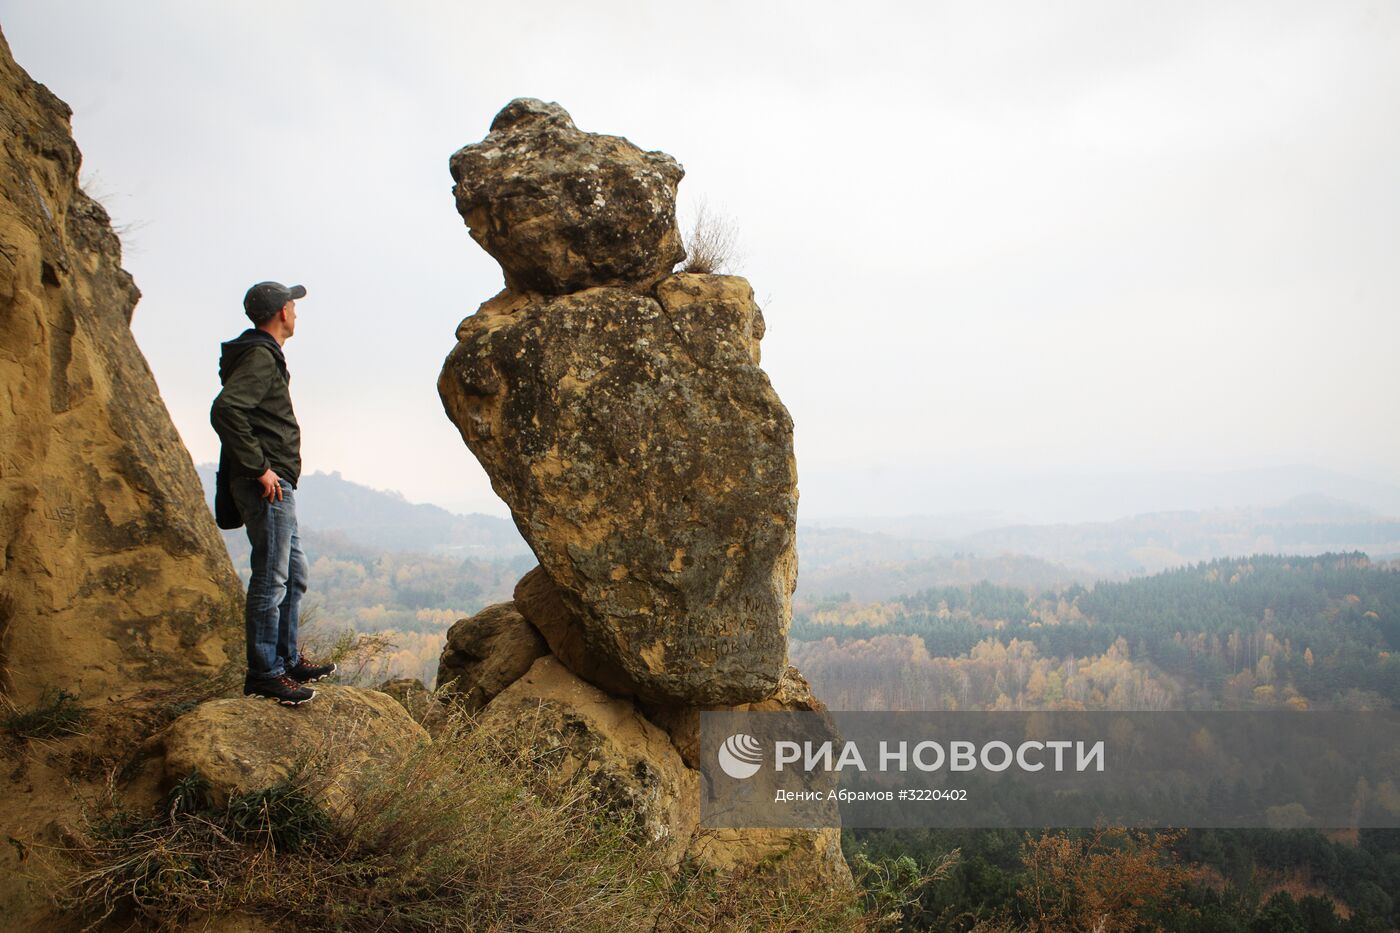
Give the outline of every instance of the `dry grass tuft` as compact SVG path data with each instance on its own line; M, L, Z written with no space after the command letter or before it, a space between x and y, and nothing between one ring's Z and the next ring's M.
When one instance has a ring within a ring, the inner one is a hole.
M27 710L12 709L3 719L3 728L22 738L52 738L82 734L88 714L75 695L63 689L46 688L36 706Z
M313 623L301 640L301 649L310 657L320 662L333 662L340 668L327 682L351 686L368 686L382 682L387 678L390 665L390 655L397 647L390 635L382 632L362 633L348 627L336 631Z
M737 271L738 255L737 249L738 237L737 223L727 215L711 211L706 201L701 200L697 206L694 223L684 243L687 254L687 260L681 271L686 273L705 274L733 274Z
M691 865L663 865L656 847L645 845L624 816L600 803L581 772L581 781L560 786L550 780L560 750L538 741L544 730L526 715L509 734L477 730L472 716L454 709L436 742L384 768L372 790L343 812L324 811L312 767L276 787L212 807L196 775L177 785L160 814L139 817L110 806L56 853L64 875L58 902L69 911L92 922L119 919L144 929L176 929L194 917L240 912L304 930L454 931L645 931L676 933L751 930L854 931L887 928L892 906L920 878L895 884L878 872L865 896L831 889L814 880L778 884L763 869L720 876Z

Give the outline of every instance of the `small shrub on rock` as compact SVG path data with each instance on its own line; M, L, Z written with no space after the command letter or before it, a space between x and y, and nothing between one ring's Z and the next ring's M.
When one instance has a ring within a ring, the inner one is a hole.
M3 720L5 728L18 736L25 738L51 738L81 734L86 712L76 696L62 689L49 688L44 691L38 704L32 709L25 711L15 710Z

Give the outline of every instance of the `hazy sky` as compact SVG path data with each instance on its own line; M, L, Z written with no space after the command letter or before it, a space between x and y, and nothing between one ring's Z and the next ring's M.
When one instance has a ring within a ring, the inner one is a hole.
M71 105L86 180L126 231L126 263L144 293L132 327L195 461L218 459L207 410L217 390L218 343L243 330L242 292L265 277L308 287L287 352L307 471L338 469L349 479L462 510L506 512L443 412L434 383L458 322L501 287L500 269L470 238L453 205L447 157L485 134L494 112L517 95L560 101L584 130L617 134L675 156L688 170L680 189L683 218L702 197L739 224L743 265L768 319L763 365L795 419L803 518L873 508L862 475L897 464L900 485L879 490L881 501L913 513L958 500L958 477L1010 470L1220 470L1302 463L1394 483L1400 472L1400 4L1391 2L815 3L187 3L0 0L0 23L19 63Z

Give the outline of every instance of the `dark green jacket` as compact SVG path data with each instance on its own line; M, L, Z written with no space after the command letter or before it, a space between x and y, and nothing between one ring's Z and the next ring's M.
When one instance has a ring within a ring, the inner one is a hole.
M223 342L219 373L223 388L212 404L210 419L222 442L220 469L228 475L259 477L270 468L296 488L301 471L300 432L290 398L288 373L281 347L271 334L251 327L234 340Z

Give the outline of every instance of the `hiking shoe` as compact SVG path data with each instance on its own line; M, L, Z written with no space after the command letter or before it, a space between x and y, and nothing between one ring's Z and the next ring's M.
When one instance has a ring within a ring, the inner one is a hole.
M311 701L316 694L315 690L304 686L284 674L273 679L245 677L244 696L274 699L281 705L296 706Z
M317 681L336 672L338 668L335 663L317 664L299 655L298 664L286 670L286 675L296 682L304 684Z

